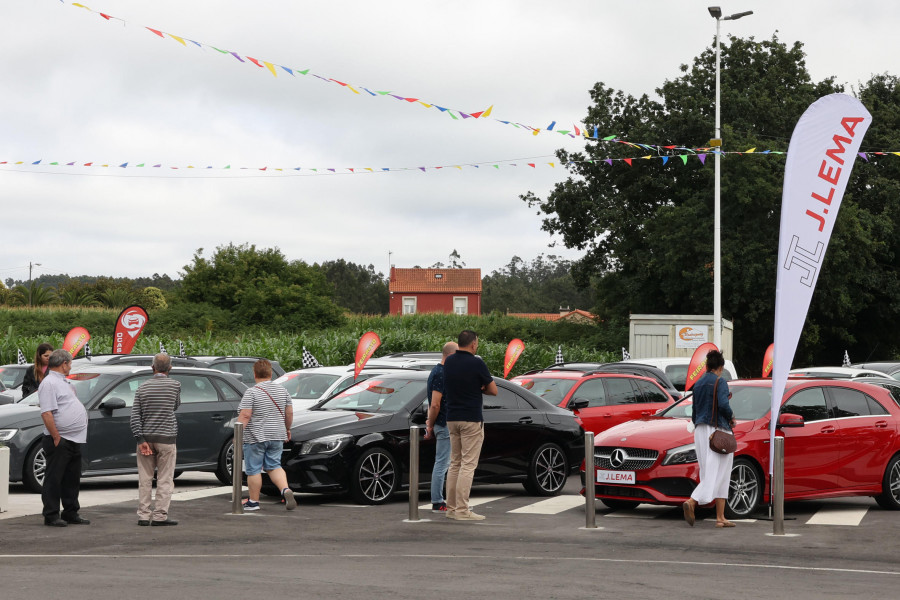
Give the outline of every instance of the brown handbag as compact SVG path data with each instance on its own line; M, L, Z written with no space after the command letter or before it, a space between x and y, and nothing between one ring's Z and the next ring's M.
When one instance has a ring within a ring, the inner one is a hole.
M717 392L719 377L717 377L714 387L713 402L713 410L712 419L714 424L715 430L709 437L709 446L712 451L721 454L728 454L736 452L736 439L732 433L718 429L717 410L718 405L717 398Z

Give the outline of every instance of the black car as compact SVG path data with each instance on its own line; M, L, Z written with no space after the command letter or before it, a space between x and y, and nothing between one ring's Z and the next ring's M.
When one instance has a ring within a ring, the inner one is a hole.
M141 366L150 366L155 355L149 354L94 354L89 357L81 356L73 359L73 367L88 365L118 365ZM210 366L207 362L191 357L185 357L171 356L171 363L173 367L197 367L202 368Z
M231 483L233 456L233 427L241 397L247 388L233 375L210 369L173 367L169 376L181 382L181 405L176 412L178 427L176 471L211 471L225 484ZM130 428L131 407L138 386L152 376L151 368L126 365L80 365L73 368L69 377L76 394L86 407L89 420L87 442L82 452L83 477L137 473L136 444ZM42 487L46 462L41 444L43 426L36 392L16 404L0 407L0 441L10 447L10 481L22 481L30 491L39 492Z
M231 356L194 356L193 359L201 361L211 368L225 372L229 372L237 374L244 383L249 386L255 383L253 371L253 364L261 357ZM272 373L271 380L275 380L285 374L285 371L278 361L270 359L272 367Z
M215 355L217 356L170 356L172 366L203 368L212 368L224 372L236 373L245 384L250 385L254 384L253 365L260 357L232 356ZM148 366L152 364L154 355L124 354L96 354L89 357L78 357L73 360L73 366L92 364L110 364ZM272 380L284 375L285 371L277 361L272 360Z
M360 504L380 504L388 501L395 492L408 487L410 426L424 424L426 417L426 384L429 372L405 370L370 378L294 417L291 442L286 443L282 461L291 489L298 492L349 493ZM529 493L544 496L557 495L564 486L569 473L578 468L584 455L584 433L571 412L554 406L517 385L496 378L498 396L484 396L485 437L474 483L522 482ZM420 444L420 480L424 489L429 483L435 455L435 442L422 440Z
M665 372L655 367L638 363L626 362L605 363L591 362L568 362L566 363L558 363L544 369L529 371L526 375L554 370L607 373L616 373L636 375L653 379L675 399L679 399L685 394L677 389L675 385Z

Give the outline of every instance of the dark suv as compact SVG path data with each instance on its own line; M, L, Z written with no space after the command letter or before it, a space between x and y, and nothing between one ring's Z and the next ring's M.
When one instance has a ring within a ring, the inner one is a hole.
M638 363L624 362L607 363L587 362L568 362L555 364L545 369L533 370L524 375L529 375L551 371L567 371L628 374L653 379L675 400L680 399L683 395L664 371L655 367Z
M169 376L181 383L181 405L176 412L178 427L176 471L211 471L225 484L231 483L233 456L233 427L241 398L247 387L233 375L210 369L173 367ZM136 444L130 428L131 409L138 386L152 376L151 368L129 365L102 365L80 364L73 367L68 379L87 410L88 418L88 436L82 454L83 477L137 473ZM10 481L22 481L30 491L39 492L42 487L46 463L41 444L43 429L37 393L33 393L17 404L4 407L0 412L0 440L10 448Z

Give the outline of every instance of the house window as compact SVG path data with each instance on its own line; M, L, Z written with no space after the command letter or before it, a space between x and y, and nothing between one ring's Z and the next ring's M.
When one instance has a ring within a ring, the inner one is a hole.
M464 315L468 314L468 297L453 297L453 313L460 315Z
M402 314L416 314L416 305L417 297L402 297Z

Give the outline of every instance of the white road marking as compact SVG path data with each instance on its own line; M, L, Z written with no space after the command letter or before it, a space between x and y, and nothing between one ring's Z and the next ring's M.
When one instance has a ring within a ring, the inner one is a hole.
M585 502L584 498L579 495L561 495L550 498L509 511L507 512L514 513L555 515L578 506L584 506Z
M654 519L674 509L670 506L654 505L647 505L643 504L633 509L618 509L613 512L608 513L602 516L613 518L625 518L648 519Z
M178 493L174 493L171 498L172 501L186 501L219 495L230 494L232 493L233 487L223 487L204 489ZM242 487L242 492L248 492L248 487Z
M831 525L858 526L868 511L868 507L833 507L829 508L822 508L805 523L808 525Z

